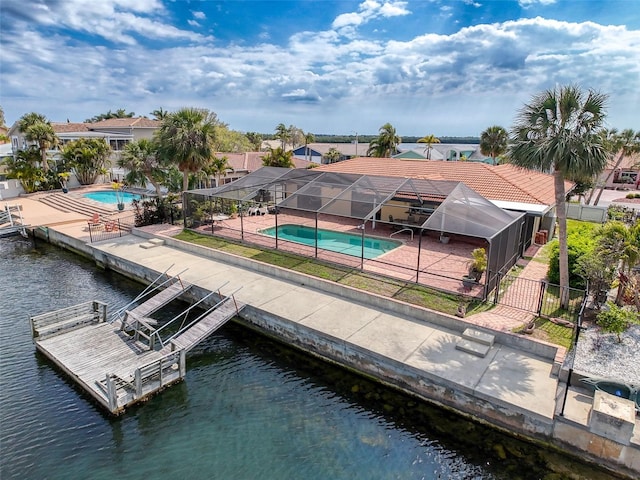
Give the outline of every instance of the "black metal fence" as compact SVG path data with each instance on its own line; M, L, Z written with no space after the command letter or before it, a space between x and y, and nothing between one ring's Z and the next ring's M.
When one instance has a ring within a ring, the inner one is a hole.
M533 313L540 317L561 319L576 323L588 293L584 290L569 287L569 303L567 309L561 306L560 286L545 281L534 280L506 274L493 274L497 276L496 288L493 292L493 303L504 305Z
M97 222L88 222L88 228L90 239L90 243L93 243L118 237L129 234L135 225L135 213L129 214L120 214L116 217L110 218L102 218Z

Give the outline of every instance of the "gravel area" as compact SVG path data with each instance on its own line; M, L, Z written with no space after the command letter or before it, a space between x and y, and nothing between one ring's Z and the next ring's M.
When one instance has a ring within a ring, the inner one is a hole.
M591 327L581 333L575 353L575 360L573 368L576 372L584 375L620 381L630 384L640 385L640 325L632 325L622 336L622 343L618 342L617 335L600 333L599 328ZM570 362L572 356L570 353L565 361Z

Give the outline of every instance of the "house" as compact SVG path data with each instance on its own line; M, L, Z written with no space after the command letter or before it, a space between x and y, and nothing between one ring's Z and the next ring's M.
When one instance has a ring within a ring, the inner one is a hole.
M624 157L619 165L616 165L618 157L617 155L609 161L602 173L600 174L596 183L598 185L604 184L605 188L610 189L623 190L636 189L640 189L640 152L636 154Z
M368 143L310 143L298 147L293 150L294 157L303 160L307 160L319 164L324 164L329 163L325 156L330 150L334 149L338 151L340 155L337 161L341 161L362 155L366 155L369 145Z
M462 160L477 162L492 163L491 158L486 156L481 153L479 144L456 144L434 143L428 153L430 160L455 161L464 161ZM416 143L412 144L400 144L398 148L401 152L392 158L402 158L427 159L427 144L421 143Z
M217 151L216 156L219 158L223 156L227 158L227 162L233 168L220 178L220 184L225 184L230 183L238 179L263 167L263 158L268 152L222 153ZM293 157L293 161L295 168L309 168L314 163ZM217 179L214 179L214 184L217 184Z
M329 172L394 176L415 179L460 181L495 205L506 210L526 213L523 229L525 246L529 245L535 241L537 232L546 230L547 238L552 237L555 229L555 195L554 180L552 175L524 169L508 164L494 166L479 162L468 162L432 161L390 158L359 157L337 163L319 166L316 170ZM574 184L570 182L565 182L566 192L570 191Z
M60 142L58 148L51 150L51 156L55 159L59 154L59 149L69 142L83 138L101 138L110 145L112 152L110 159L111 164L110 173L110 178L116 180L122 180L125 174L124 170L116 166L120 153L130 141L152 138L153 134L159 127L161 122L142 117L130 118L115 118L93 123L63 122L50 122ZM27 148L28 144L16 121L9 131L14 156L18 151Z

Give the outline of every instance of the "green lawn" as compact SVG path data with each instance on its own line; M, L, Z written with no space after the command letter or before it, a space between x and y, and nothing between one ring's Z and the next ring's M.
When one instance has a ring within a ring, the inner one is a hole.
M461 297L453 294L447 294L418 285L375 275L343 266L325 263L317 260L284 252L258 248L193 232L188 230L184 230L174 238L184 241L245 257L265 263L285 268L302 273L399 300L448 314L455 314L461 302L469 303Z

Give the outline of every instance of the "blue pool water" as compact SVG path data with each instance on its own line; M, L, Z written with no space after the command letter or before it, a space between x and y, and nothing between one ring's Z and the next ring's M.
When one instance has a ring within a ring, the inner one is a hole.
M84 194L84 197L101 203L112 204L118 204L118 199L115 191L97 191ZM117 194L123 199L124 203L130 203L134 200L138 200L142 198L141 195L134 194L126 192L121 192Z
M319 248L358 257L362 256L362 236L353 234L323 229L317 229L317 244ZM291 224L286 224L277 227L277 234L278 238L311 246L315 246L315 229L311 227ZM370 259L375 258L402 245L402 242L377 238L376 237L364 236L364 258ZM263 234L274 237L276 236L276 228L272 227L259 231Z

